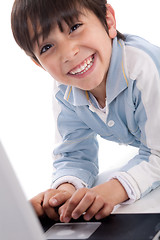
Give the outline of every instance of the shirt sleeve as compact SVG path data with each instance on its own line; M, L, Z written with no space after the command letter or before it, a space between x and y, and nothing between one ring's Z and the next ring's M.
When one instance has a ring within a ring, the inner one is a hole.
M139 60L135 61L133 54L129 57L133 60L132 61L129 67L130 75L130 79L132 79L134 83L134 86L132 94L135 109L134 114L134 118L137 125L137 133L139 130L139 137L140 141L139 154L129 161L127 165L118 173L112 176L118 179L122 184L126 190L132 202L144 196L154 189L160 185L160 50L154 60L147 53L140 53L145 55L143 57L143 62Z
M65 183L69 183L73 185L76 189L80 189L81 188L86 187L86 184L80 179L76 177L70 176L66 176L62 177L58 179L53 183L52 182L51 188L55 189L59 187L61 184Z
M53 165L55 170L53 173L53 181L52 186L56 187L64 182L70 182L78 188L82 186L91 187L93 184L98 173L98 146L97 137L96 133L85 124L79 117L76 112L76 108L65 100L61 91L56 92L56 98L54 103L54 107L57 107L57 103L59 109L55 120L57 128L56 133L56 137L58 141L54 150L53 155L54 160Z

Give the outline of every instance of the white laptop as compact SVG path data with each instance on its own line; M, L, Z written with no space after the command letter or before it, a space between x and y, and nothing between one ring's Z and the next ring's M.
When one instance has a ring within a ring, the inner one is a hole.
M26 200L19 183L17 179L10 163L5 152L1 142L0 143L0 239L3 240L44 240L43 232L41 228L40 224L32 209L30 205Z
M101 223L97 222L83 223L85 222L77 223L68 223L70 224L56 223L52 222L53 226L49 230L44 233L42 227L29 202L27 201L19 183L4 149L0 141L0 240L33 240L56 239L85 239L89 238L92 234L99 227Z
M160 240L160 214L113 214L106 218L100 222L93 221L91 222L84 222L83 219L66 224L60 223L56 223L52 221L48 224L46 220L43 225L43 229L29 202L27 201L18 181L1 143L0 141L0 240L35 240L70 239L107 240Z

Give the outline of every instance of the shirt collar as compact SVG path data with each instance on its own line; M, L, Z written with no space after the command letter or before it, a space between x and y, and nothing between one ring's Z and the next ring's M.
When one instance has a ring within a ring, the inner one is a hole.
M117 40L117 38L113 39L113 44L112 53L110 65L107 77L106 90L107 99L107 103L110 104L123 90L127 88L128 84L127 76L125 71L124 50L124 42L121 40ZM89 96L88 92L72 86L67 86L64 96L64 99L73 105L76 106L90 105Z
M64 99L70 103L75 106L79 106L88 105L90 104L89 100L89 96L88 92L72 86L67 86L67 88L65 92Z
M107 77L106 85L106 89L107 103L110 104L122 91L128 87L128 81L127 76L125 70L124 50L124 41L120 40L116 40L118 39L116 37L113 41L113 44L112 53L110 65Z

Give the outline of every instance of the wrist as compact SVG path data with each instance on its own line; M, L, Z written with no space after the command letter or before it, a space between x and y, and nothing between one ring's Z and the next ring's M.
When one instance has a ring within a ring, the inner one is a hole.
M114 206L123 202L127 200L128 200L128 196L126 191L122 184L116 179L112 179L108 181L93 188L96 192L100 194L106 201L111 203Z
M111 180L110 185L111 183L111 188L113 188L113 195L115 204L113 205L116 205L120 203L125 202L127 199L128 201L128 195L125 189L121 183L118 179L111 179L110 182Z
M57 189L62 191L66 191L72 194L76 191L76 189L73 184L69 183L64 183L60 185L57 187Z

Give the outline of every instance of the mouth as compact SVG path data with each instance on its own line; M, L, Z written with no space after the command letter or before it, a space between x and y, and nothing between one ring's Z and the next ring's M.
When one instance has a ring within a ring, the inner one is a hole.
M86 59L79 65L74 68L70 71L68 73L69 75L76 76L80 76L84 74L89 71L92 67L94 63L95 58L95 54L94 54L90 56Z

